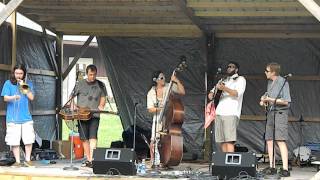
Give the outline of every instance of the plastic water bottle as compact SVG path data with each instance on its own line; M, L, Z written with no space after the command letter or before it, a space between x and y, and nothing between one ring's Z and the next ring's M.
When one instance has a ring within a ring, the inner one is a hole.
M160 155L157 147L155 150L155 160L154 164L156 165L160 165Z
M137 173L138 175L142 175L146 174L146 168L145 159L143 159L142 162L137 165Z
M140 174L144 175L145 173L146 175L146 168L145 159L142 159L142 161L140 169Z
M141 163L139 163L136 165L137 169L137 174L140 174L141 170Z

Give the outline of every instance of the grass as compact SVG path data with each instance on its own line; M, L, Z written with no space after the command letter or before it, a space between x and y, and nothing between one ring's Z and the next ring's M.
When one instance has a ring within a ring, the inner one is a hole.
M116 141L121 140L122 142L122 135L123 129L120 118L118 115L105 114L101 114L100 122L99 126L98 135L98 139L97 146L100 147L110 147L112 141ZM70 130L65 123L65 121L63 121L62 141L63 140L68 140L68 136L71 131Z

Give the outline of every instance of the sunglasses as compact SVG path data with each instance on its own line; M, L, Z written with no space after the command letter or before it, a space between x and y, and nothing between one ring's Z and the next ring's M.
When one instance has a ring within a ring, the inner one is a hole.
M236 68L236 66L229 65L229 66L226 67L228 68Z

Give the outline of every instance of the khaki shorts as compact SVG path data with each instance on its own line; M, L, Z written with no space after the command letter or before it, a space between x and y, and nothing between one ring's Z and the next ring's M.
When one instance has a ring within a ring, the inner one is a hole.
M33 126L33 121L29 121L22 124L8 123L7 124L6 135L5 140L8 146L19 146L21 138L22 138L24 144L33 144L35 141L35 134Z
M239 118L236 116L223 116L217 115L215 121L215 136L216 142L220 143L223 142L233 142L237 140L237 127L239 123Z

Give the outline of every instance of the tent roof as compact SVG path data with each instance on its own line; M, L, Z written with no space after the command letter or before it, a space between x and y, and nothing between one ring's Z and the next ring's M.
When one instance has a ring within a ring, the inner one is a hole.
M19 6L18 11L34 21L55 32L65 34L116 36L146 36L169 37L199 37L204 33L213 32L222 35L226 33L300 33L319 34L320 28L319 22L296 0L26 0ZM319 4L320 0L315 0Z

